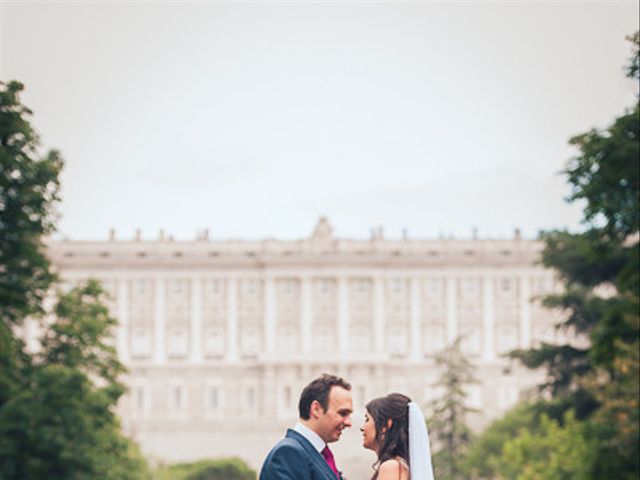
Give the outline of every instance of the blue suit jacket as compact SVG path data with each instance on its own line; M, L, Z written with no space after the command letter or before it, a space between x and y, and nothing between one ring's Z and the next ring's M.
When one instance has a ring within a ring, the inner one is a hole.
M304 436L289 428L284 439L277 443L269 453L264 462L260 473L259 480L337 480L336 476L323 457Z

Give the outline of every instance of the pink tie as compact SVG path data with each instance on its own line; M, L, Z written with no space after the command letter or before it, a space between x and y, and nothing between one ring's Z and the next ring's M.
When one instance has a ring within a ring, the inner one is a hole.
M321 453L325 460L328 465L335 474L338 479L340 478L340 475L336 466L333 454L332 453L328 446L326 446L322 451Z

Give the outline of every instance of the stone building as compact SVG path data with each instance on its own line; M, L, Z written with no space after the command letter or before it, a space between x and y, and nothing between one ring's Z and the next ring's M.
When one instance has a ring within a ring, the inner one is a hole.
M542 244L516 236L509 240L388 240L376 231L369 240L335 239L328 221L322 217L310 237L302 240L212 241L205 234L195 241L176 241L163 236L158 240L57 241L50 244L50 254L64 281L71 284L90 277L99 279L110 294L110 308L120 321L115 340L121 358L130 370L127 379L130 389L118 408L126 430L139 441L147 454L161 461L181 461L236 454L257 468L270 447L296 419L298 394L306 383L323 371L337 373L352 383L355 409L354 426L335 447L337 461L351 479L369 477L374 455L361 449L359 428L363 420L362 407L368 399L393 391L404 392L426 407L438 393L434 355L460 335L463 349L476 366L477 385L468 386L469 403L481 412L474 420L478 426L502 413L517 401L521 393L539 381L539 376L500 356L511 349L557 339L554 314L541 308L532 298L558 289L552 273L538 265Z

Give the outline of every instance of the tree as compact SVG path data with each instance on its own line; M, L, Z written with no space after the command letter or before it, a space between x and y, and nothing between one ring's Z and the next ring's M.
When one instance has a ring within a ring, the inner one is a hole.
M237 458L222 458L214 460L204 460L192 463L183 463L166 466L161 467L154 472L156 480L254 480L256 477L256 472L251 469L245 462Z
M539 419L540 415L535 405L528 403L523 403L517 405L503 417L493 422L475 439L465 455L464 462L464 469L467 474L467 478L478 479L490 479L495 477L495 465L503 454L503 447L510 440L518 436L520 431L527 430L534 433L539 430Z
M434 439L434 443L438 446L438 450L434 457L435 476L441 480L466 478L463 471L463 462L464 454L471 442L471 431L466 422L468 414L475 411L467 406L467 395L465 391L466 386L476 382L472 374L473 368L469 362L460 351L460 338L436 357L436 365L442 369L442 374L434 385L443 390L441 396L434 401L429 421L429 429Z
M96 380L103 386L102 390L109 400L114 404L124 392L125 388L118 378L126 371L118 359L116 350L108 340L113 337L112 330L117 324L117 320L111 316L103 301L105 294L97 280L90 280L85 283L60 296L54 311L56 320L45 333L41 341L42 351L37 355L42 365L58 365L82 372L85 376Z
M548 380L540 387L550 394L549 410L560 422L568 408L575 408L577 417L586 421L600 442L590 478L638 478L638 343L640 328L639 303L639 227L640 113L637 101L635 107L618 118L606 130L593 129L570 140L580 153L569 161L564 172L572 189L569 201L585 202L583 222L586 229L580 233L561 231L546 232L542 237L545 243L542 260L545 266L554 269L565 284L565 292L544 298L545 306L562 310L567 315L557 328L565 329L588 341L584 344L544 345L525 351L518 351L513 354L531 368L546 367ZM639 34L629 37L634 45L634 52L628 74L638 82Z
M19 82L0 83L0 406L14 393L19 383L20 372L28 366L29 358L23 354L23 344L13 333L12 329L28 316L42 313L42 300L55 279L46 256L42 237L53 230L53 215L59 187L58 175L62 167L62 160L57 152L53 151L40 158L37 153L39 141L28 120L31 112L19 102L19 94L23 87Z
M121 434L119 422L113 410L124 389L117 377L123 368L116 358L115 350L105 342L115 322L102 302L103 291L96 282L90 281L61 295L55 310L57 318L42 340L42 351L34 357L19 389L0 409L0 478L13 479L58 478L75 479L140 479L148 477L146 464L132 443Z
M569 480L589 480L593 478L591 463L593 458L592 454L594 450L593 442L585 431L585 425L577 421L572 411L568 411L565 415L562 424L550 418L545 414L541 415L540 424L537 430L533 432L525 428L519 431L516 437L510 439L504 444L501 456L492 458L493 470L501 478L519 480L537 480L546 479Z
M0 316L3 324L18 324L27 316L42 313L42 301L55 279L46 255L43 237L54 230L54 209L59 197L59 174L64 164L58 152L52 150L40 158L38 154L39 140L28 120L32 112L20 103L19 94L23 89L23 85L14 81L7 84L0 82Z
M133 443L122 435L118 420L113 410L124 389L118 378L124 370L108 340L115 322L103 302L103 293L97 282L89 282L59 296L53 312L46 311L43 300L53 289L56 279L45 251L44 236L53 231L55 205L58 199L59 175L63 162L57 152L50 152L42 158L37 157L38 139L27 120L31 112L19 102L19 93L23 87L18 82L0 83L0 478L27 480L39 478L92 479L148 479L146 463ZM29 353L17 333L20 326L27 317L35 319L44 313L54 313L54 322L42 325L44 332L40 352Z

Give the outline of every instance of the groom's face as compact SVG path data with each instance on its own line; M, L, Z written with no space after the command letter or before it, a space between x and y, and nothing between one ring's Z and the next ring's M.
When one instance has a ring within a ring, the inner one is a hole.
M318 430L317 432L326 443L334 442L339 440L343 429L351 426L351 417L353 410L351 392L339 386L335 386L330 389L327 408L324 412L321 407L319 408L318 425Z

